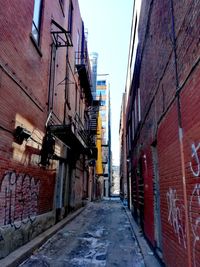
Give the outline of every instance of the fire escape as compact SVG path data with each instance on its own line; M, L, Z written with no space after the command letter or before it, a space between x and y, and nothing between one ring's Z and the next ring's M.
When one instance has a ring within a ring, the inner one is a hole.
M95 145L95 137L97 129L97 120L99 105L99 101L93 100L91 90L91 86L90 67L87 52L80 51L82 52L76 52L75 59L75 63L76 71L78 74L80 85L84 93L88 108L87 109L87 120L83 123L81 119L77 113L66 122L65 120L61 122L55 118L53 111L49 114L46 125L47 132L45 142L43 146L47 151L48 142L52 147L54 143L52 140L56 137L69 147L71 148L71 152L73 157L77 157L81 152L87 154L89 159L96 160L97 156L97 151ZM53 19L52 22L54 28L51 32L54 42L56 49L60 47L68 47L73 46L72 44L70 32L68 32L63 28L56 22ZM50 154L46 153L41 161L41 165L47 165L50 158L55 158L55 155L52 155L52 149Z
M87 149L86 149L89 159L97 159L96 139L97 129L97 122L98 114L100 103L100 101L96 100L94 100L92 96L91 83L91 74L89 60L88 56L87 51L78 51L77 53L76 51L75 61L75 65L79 76L80 84L81 88L83 88L84 92L88 105L87 113L89 121L89 123L87 129L85 129L87 132Z

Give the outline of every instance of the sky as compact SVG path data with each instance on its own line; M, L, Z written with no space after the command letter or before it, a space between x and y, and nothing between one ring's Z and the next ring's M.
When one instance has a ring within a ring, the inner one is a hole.
M97 74L110 74L107 78L110 84L111 106L111 147L113 158L113 165L119 165L119 129L122 95L125 90L126 75L127 71L128 55L130 39L131 25L133 4L133 0L78 0L81 14L85 27L88 32L88 45L89 53L94 52L98 52L98 59Z

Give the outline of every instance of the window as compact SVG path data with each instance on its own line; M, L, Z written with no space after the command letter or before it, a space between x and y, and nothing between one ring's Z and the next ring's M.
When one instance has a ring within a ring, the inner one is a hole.
M41 17L42 1L43 0L34 0L34 9L32 25L32 33L33 37L37 44L38 45L39 45L40 39L40 31Z
M102 95L106 95L106 90L98 90L97 88L96 93L97 94L95 95L100 96L100 93Z
M72 1L70 0L69 6L68 21L68 29L72 36L73 21L73 8Z
M106 85L106 80L99 80L98 82L97 80L97 85L100 85L98 86L102 85Z

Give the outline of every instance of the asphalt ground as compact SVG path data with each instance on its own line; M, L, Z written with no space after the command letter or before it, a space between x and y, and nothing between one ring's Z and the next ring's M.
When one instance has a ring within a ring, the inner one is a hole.
M17 255L11 255L12 253L7 257L7 266L5 261L2 267L10 266L33 267L80 267L112 267L116 266L123 267L160 267L159 263L142 235L140 230L134 221L129 210L118 200L106 200L102 201L89 203L84 207L63 221L53 227L35 239L35 245L28 244L20 248ZM20 262L27 258L23 263ZM38 239L41 242L36 242ZM10 262L8 259L10 256Z

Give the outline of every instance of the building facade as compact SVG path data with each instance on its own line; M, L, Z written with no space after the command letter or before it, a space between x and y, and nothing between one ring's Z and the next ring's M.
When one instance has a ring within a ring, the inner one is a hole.
M109 197L110 188L109 175L109 146L108 141L109 143L108 136L108 107L109 109L108 96L109 92L107 91L109 90L108 85L108 80L104 78L105 79L99 79L97 80L96 89L96 99L100 100L101 105L100 106L100 114L102 122L102 157L103 165L104 185L104 195L105 197Z
M113 165L112 168L112 177L111 192L111 196L117 196L117 198L120 194L120 185L119 170L119 166L117 165Z
M120 189L120 197L123 202L123 203L127 203L128 199L128 189L127 182L128 184L127 173L127 166L126 141L126 93L123 93L122 100L120 116L119 136L120 150L120 164L119 169Z
M42 0L12 1L12 3L3 0L0 19L1 25L0 36L0 108L0 212L0 258L4 257L18 247L24 244L66 216L69 212L82 206L85 200L95 198L94 187L95 164L91 164L96 158L96 144L97 108L92 108L94 104L91 91L91 73L83 22L79 10L78 0L66 0L50 1ZM91 117L96 121L96 125L91 125Z
M200 234L199 230L200 210L199 200L200 196L199 149L199 105L200 95L199 91L200 69L199 61L200 51L199 29L200 15L200 1L148 1L134 1L133 22L128 65L126 91L127 95L126 108L126 152L129 205L133 215L148 240L167 266L196 266L200 266ZM137 6L138 2L142 3L139 16Z
M90 54L90 61L91 67L92 83L92 94L94 99L96 99L96 89L97 79L97 75L98 59L98 53L96 52L94 52Z

